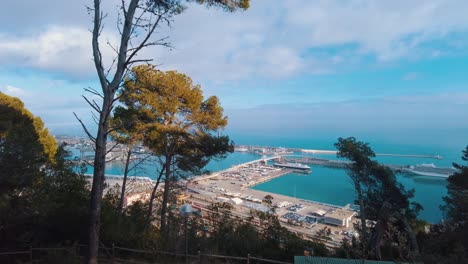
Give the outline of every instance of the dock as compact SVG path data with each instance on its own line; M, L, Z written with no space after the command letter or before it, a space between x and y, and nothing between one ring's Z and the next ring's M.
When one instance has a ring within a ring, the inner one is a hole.
M240 145L235 147L237 151L250 152L262 155L275 155L273 154L283 155L297 153L319 154L328 155L336 155L338 151L334 150L326 150L312 149L292 148L276 147L268 146L246 145ZM375 156L386 156L399 157L416 158L433 159L440 160L444 158L439 155L429 155L407 154L402 154L380 153L376 153Z
M446 178L458 171L457 169L449 167L436 167L432 164L416 165L403 165L383 164L392 170L397 173L404 173L412 175L433 177L437 177ZM304 156L302 157L293 157L283 156L283 159L288 162L292 162L312 165L316 165L329 167L340 168L345 168L352 163L348 161L317 158Z

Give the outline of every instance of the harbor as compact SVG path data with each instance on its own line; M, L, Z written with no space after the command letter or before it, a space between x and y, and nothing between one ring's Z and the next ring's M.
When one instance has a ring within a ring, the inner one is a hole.
M310 167L310 171L299 170L284 168L280 170L268 170L264 172L255 172L259 177L242 183L239 189L243 192L250 192L265 195L254 198L260 200L267 194L275 196L279 195L304 200L313 201L317 204L325 204L331 206L343 207L354 201L354 192L349 182L345 169L347 162L336 158L336 152L327 150L320 150L321 154L311 154L306 151L298 152L292 152L288 150L300 150L277 147L264 147L260 148L243 145L238 145L234 153L228 156L225 160L215 161L209 164L207 168L211 173L193 178L214 179L229 172L233 174L247 166L260 164L268 167L275 168L274 163L288 163L301 164ZM429 155L414 155L422 158L419 164L407 155L399 158L401 164L414 162L410 165L386 164L398 173L398 178L408 190L414 188L416 192L415 201L421 203L425 209L420 213L422 219L431 222L438 222L443 217L439 207L442 203L442 197L446 195L446 178L457 170L447 167L437 167L433 164L440 164L438 159ZM123 173L123 166L121 161L115 160L106 167L106 174L113 174L117 177L109 177L113 186L118 180L118 174ZM138 175L145 176L154 179L154 167L149 163L139 169ZM219 187L230 189L235 185L228 182L227 186ZM74 145L75 149L80 149L80 141ZM220 180L213 180L210 182L222 184ZM92 173L92 167L88 167L88 173ZM149 193L150 188L146 187L145 191ZM141 198L149 195L140 195ZM131 195L138 198L138 195Z
M336 155L337 151L329 150L306 149L263 146L240 145L236 147L236 151L253 153L264 156L264 160L272 160L295 164L314 165L326 166L340 168L345 168L350 162L344 160L314 157L314 155ZM432 163L422 163L420 164L410 164L406 165L388 164L384 164L397 173L406 173L412 175L426 176L447 178L458 170L452 167L438 167ZM383 153L381 154L374 154L378 157L390 157L411 158L440 160L444 158L439 155L428 155L406 154L395 154Z
M346 161L320 158L291 154L283 148L279 150L281 155L271 149L266 150L271 156L263 155L262 158L234 166L230 168L208 175L197 176L187 181L187 189L190 196L188 200L203 211L209 203L226 202L233 205L233 214L240 217L248 217L250 210L266 211L267 209L262 202L263 197L270 195L273 199L277 214L283 226L302 237L310 239L317 239L317 232L327 227L332 231L328 241L324 241L331 247L346 237L350 238L356 234L353 225L356 220L357 206L353 204L354 198L354 192L351 186L346 187L346 192L341 191L342 186L346 186L347 175L341 180L331 180L334 178L324 178L323 170L329 168L339 175L345 174L344 168L351 163ZM422 177L443 180L457 170L450 168L438 168L430 164L422 165L387 165L394 171L404 175L402 181L408 181ZM304 187L309 185L294 182L313 182L318 188L305 189L308 193L314 194L320 189L324 193L332 191L328 188L319 188L318 181L327 182L334 182L335 187L332 193L346 194L345 202L326 202L319 199L304 199L303 194L296 196L297 186L304 193ZM279 192L275 192L259 186L276 186ZM435 222L440 221L439 216L435 216L430 220ZM420 155L415 156L432 159L437 157ZM432 206L439 206L432 202L428 202ZM269 182L281 182L281 184L274 184ZM291 187L295 187L292 194Z
M295 171L310 171L309 165L316 165L340 168L345 168L350 162L343 160L322 157L328 155L336 156L337 150L323 150L315 149L293 148L267 146L245 145L237 145L234 151L242 153L249 153L262 156L262 162L274 161L277 166L287 166L288 162L293 165ZM410 175L414 175L447 178L458 170L452 167L438 167L431 162L426 162L419 164L408 164L404 165L392 164L384 164L397 173L405 173ZM90 162L94 157L94 152L89 141L82 139L70 141L71 150L74 150L75 160ZM106 155L106 161L123 161L128 151L127 146L116 145L112 142L108 142L108 147L111 151ZM441 160L444 158L439 155L398 154L388 153L375 153L376 157L388 157L413 158L435 160ZM141 157L151 155L141 146L137 146L133 151L132 159L140 159ZM253 163L258 162L255 160L250 162Z
M245 145L236 146L236 151L246 152L250 152L255 153L259 155L286 155L296 153L319 154L334 155L338 154L336 150L325 150L313 149L293 148L277 147L267 146ZM401 154L379 153L375 153L376 156L405 157L410 158L423 158L440 160L444 158L440 155L428 155L406 154Z
M266 164L263 158L224 170L211 175L203 175L192 178L186 182L187 190L187 201L197 208L204 212L211 203L224 202L232 204L233 208L232 215L248 219L252 210L267 212L268 208L262 201L264 197L268 195L272 197L275 208L280 221L284 227L306 239L318 239L316 236L318 231L326 227L331 230L330 240L325 242L330 246L336 246L346 236L354 236L353 224L356 220L353 216L357 214L352 205L341 206L311 201L294 197L252 189L251 187L294 172L294 169L274 166Z
M384 164L389 168L398 173L406 173L412 175L426 176L446 178L458 171L454 168L446 167L437 167L431 163L423 163L425 164L411 165L402 165ZM344 168L351 163L347 161L337 160L319 158L309 157L294 157L282 156L278 158L287 162L292 163L326 166L331 167Z

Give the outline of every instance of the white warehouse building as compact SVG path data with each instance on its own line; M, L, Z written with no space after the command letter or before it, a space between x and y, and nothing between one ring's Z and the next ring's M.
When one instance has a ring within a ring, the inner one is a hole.
M338 209L336 210L326 214L324 218L324 223L331 225L344 227L349 228L352 218L356 213L356 212L351 211L344 209Z

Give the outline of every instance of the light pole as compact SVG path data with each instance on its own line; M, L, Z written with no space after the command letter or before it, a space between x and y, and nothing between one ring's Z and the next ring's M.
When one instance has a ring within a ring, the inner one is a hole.
M185 204L181 206L180 211L179 211L181 216L185 218L185 259L187 264L188 264L188 238L187 234L188 226L188 217L192 215L193 211L191 204Z

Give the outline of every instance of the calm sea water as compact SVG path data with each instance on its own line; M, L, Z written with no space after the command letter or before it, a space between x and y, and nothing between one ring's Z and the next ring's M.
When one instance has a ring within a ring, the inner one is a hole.
M312 166L312 172L309 174L290 174L283 176L253 187L254 189L276 193L294 197L342 206L351 203L355 200L355 192L351 183L344 170L319 166ZM416 189L414 200L422 205L424 209L419 216L420 218L430 222L439 222L442 218L442 213L439 207L442 203L442 197L446 195L446 180L444 179L414 176L407 176L397 175L398 180L408 189Z
M355 198L354 190L344 170L319 166L312 166L312 172L308 174L291 174L283 176L253 187L255 189L275 193L342 206L353 202ZM441 160L421 158L383 157L376 157L378 161L386 164L413 165L425 163L432 163L439 167L446 167L451 166L453 162L461 163L461 150L465 147L461 145L441 146L434 144L397 144L393 142L374 141L368 140L376 153L386 153L432 155L440 155L445 158ZM442 197L446 195L446 179L441 178L403 175L397 175L398 180L408 189L415 189L414 201L419 203L425 208L418 217L431 222L439 222L443 216L439 206L443 203ZM236 144L260 145L333 150L334 138L326 139L309 139L237 136L233 138ZM211 161L206 168L211 171L223 170L235 165L260 158L260 156L254 154L235 152L224 159ZM131 173L133 175L155 177L157 169L153 166L147 165ZM123 171L123 166L119 161L107 166L106 172L110 174L121 175ZM315 155L322 158L336 159L335 155ZM87 172L92 173L92 167Z

